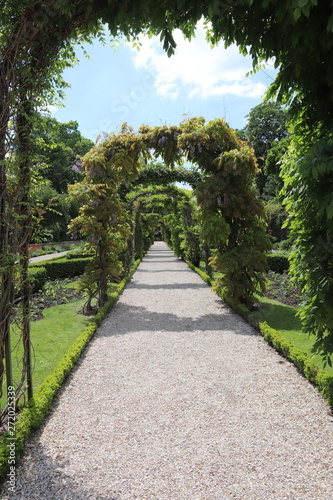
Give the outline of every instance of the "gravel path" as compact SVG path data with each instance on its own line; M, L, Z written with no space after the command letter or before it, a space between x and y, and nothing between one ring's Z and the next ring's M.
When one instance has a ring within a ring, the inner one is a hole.
M279 500L288 499L331 500L333 493L333 419L326 404L316 390L297 371L291 364L282 358L248 325L226 308L206 284L161 242L156 242L143 261L119 301L105 321L58 398L52 413L43 428L29 440L24 458L17 470L16 493L7 495L3 489L2 498L24 499L177 500Z
M35 257L31 257L29 260L30 263L41 262L45 261L46 260L50 260L56 258L64 257L68 252L69 251L61 251L63 252L58 252L50 254L46 254L39 256Z

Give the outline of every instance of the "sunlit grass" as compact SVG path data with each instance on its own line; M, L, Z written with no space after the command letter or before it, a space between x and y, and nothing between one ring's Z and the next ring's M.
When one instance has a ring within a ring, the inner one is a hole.
M293 307L284 304L275 300L269 299L265 297L258 298L259 310L251 314L261 322L267 322L268 325L276 330L288 341L297 348L307 353L308 357L321 369L323 369L328 372L333 373L333 369L327 365L325 366L320 355L314 354L313 347L316 340L316 336L310 336L302 331L300 319L296 315L297 309Z
M64 304L48 308L43 310L44 318L37 321L31 322L31 338L33 370L32 376L33 380L33 389L36 390L46 377L52 373L62 358L66 353L75 340L85 329L89 324L91 318L77 313L83 306L85 300L81 299ZM23 351L22 346L21 335L17 333L17 328L13 327L11 333L11 345L13 353L13 378L15 382L19 381L21 376L22 362L22 355ZM3 397L0 401L1 408L3 408L5 401Z

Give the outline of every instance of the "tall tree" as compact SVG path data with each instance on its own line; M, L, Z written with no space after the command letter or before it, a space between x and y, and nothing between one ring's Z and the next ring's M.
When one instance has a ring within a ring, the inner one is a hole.
M54 118L47 116L39 115L32 132L32 160L33 164L42 164L44 167L44 177L50 180L53 188L59 193L67 193L67 184L72 184L80 179L78 174L80 166L75 166L75 161L89 151L94 145L93 141L83 137L78 129L78 124L75 120L67 123L60 123Z
M264 170L264 167L268 152L276 143L287 136L287 130L286 125L287 117L287 113L280 105L273 102L265 102L253 108L247 116L248 121L245 129L245 133L248 139L250 144L253 148L257 159L258 165L261 170L257 176L257 186L262 196L267 180L267 174Z

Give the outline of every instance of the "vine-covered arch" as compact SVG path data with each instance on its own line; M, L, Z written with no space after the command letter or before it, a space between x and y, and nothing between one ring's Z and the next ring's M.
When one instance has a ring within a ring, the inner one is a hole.
M197 211L190 192L171 184L164 186L149 186L146 188L137 188L129 194L130 202L129 207L133 207L133 245L135 257L141 257L151 245L157 235L157 239L163 239L174 251L177 256L189 261L195 265L199 266L201 258Z
M212 262L222 275L218 285L229 301L235 305L244 304L249 308L253 305L254 293L264 289L265 253L271 246L265 230L263 205L257 199L253 181L257 170L255 157L248 145L238 139L234 131L221 118L207 123L204 118L192 118L174 126L150 127L143 124L136 133L125 124L118 133L114 133L98 144L83 158L84 180L69 188L70 195L81 201L80 215L71 222L70 230L79 230L94 250L95 256L88 271L90 281L95 281L98 292L98 302L101 307L107 299L108 280L121 274L122 265L120 255L127 249L133 223L133 215L129 208L132 202L127 202L121 195L120 185L135 181L139 176L143 158L147 161L153 157L160 158L168 168L181 165L184 158L198 166L201 172L201 178L196 185L195 192L200 210L198 216L201 227L202 241L212 249Z

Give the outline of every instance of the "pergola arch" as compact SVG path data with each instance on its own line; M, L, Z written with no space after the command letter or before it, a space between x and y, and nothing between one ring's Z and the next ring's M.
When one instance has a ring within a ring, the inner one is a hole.
M132 215L132 235L129 241L128 247L133 258L139 258L143 256L145 252L153 242L158 224L163 233L165 213L160 213L159 210L163 204L163 212L171 210L170 206L185 198L185 194L174 185L163 185L149 186L146 188L136 188L128 194L128 203L126 208ZM148 218L149 214L150 221L154 220L155 224L150 229L147 242L143 240L142 229L144 217ZM153 209L156 209L156 212L146 212L146 207L153 204Z
M202 176L196 187L195 192L201 213L202 235L203 241L215 250L211 261L222 274L219 286L228 300L236 306L242 303L248 307L252 307L254 293L264 289L265 253L271 246L265 230L263 205L257 199L253 183L257 170L255 157L250 147L238 139L234 131L221 119L205 122L204 117L187 119L176 126L151 127L144 125L136 132L125 123L117 134L113 133L102 142L97 145L83 158L84 180L69 188L71 195L80 199L81 203L80 215L71 224L71 228L78 228L84 236L89 236L90 244L95 247L96 257L93 264L95 276L98 281L100 307L107 299L107 284L109 277L115 274L113 267L118 268L110 259L110 255L114 257L120 250L120 240L128 238L130 233L130 215L118 193L120 184L132 182L139 176L142 157L148 160L153 157L159 157L168 168L181 163L184 158L198 166Z

